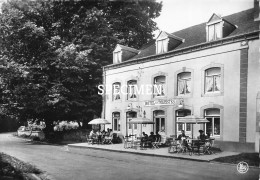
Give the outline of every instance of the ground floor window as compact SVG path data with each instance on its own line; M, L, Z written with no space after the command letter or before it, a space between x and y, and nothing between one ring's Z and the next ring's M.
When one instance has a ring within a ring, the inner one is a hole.
M191 136L191 124L189 123L178 123L178 119L181 117L185 117L186 116L191 115L191 111L186 109L180 109L182 110L177 110L176 113L177 130L177 137L180 133L181 135L181 130L184 130L185 131L185 135L192 137Z
M118 112L114 112L113 115L113 131L120 131L120 113Z
M165 118L165 112L162 110L157 110L155 111L154 112L154 119L155 125L154 129L156 133L158 131L161 132L165 132L166 123Z
M137 124L129 124L129 123L132 119L137 117L137 112L136 112L130 111L132 112L127 112L126 116L127 118L127 122L126 124L127 128L126 126L128 133L127 131L127 135L129 135L133 133L136 134L137 132Z
M220 136L220 109L209 109L205 110L205 118L210 122L206 123L205 128L205 133L210 133L211 136Z

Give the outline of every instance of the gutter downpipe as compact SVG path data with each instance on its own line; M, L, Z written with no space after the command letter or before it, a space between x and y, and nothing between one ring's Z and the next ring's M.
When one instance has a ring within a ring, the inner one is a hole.
M103 79L102 77L103 81L103 86L104 94L102 96L102 118L106 119L105 118L106 106L106 72L104 67L102 67L103 71Z

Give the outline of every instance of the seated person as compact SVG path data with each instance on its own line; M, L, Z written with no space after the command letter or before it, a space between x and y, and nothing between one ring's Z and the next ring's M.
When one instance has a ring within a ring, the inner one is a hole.
M144 143L148 140L148 136L145 132L141 133L143 134L141 140L141 147L143 147Z
M189 149L189 146L187 140L186 141L187 136L185 135L185 131L183 130L181 130L181 133L176 140L182 141L181 142L182 144Z
M205 142L206 137L203 130L199 130L200 136L199 134L198 139L202 141L203 142Z
M92 138L96 136L96 132L95 134L94 129L92 129L89 135L90 138Z
M107 127L106 136L109 136L110 132L110 129L108 128Z
M102 134L99 129L96 133L98 139L98 143L101 143L102 141Z
M149 141L154 142L155 142L156 138L156 137L153 132L150 132L150 134L148 138Z
M205 144L206 137L203 130L199 130L200 136L199 134L198 139L201 140L195 143L197 144L195 144L198 148L198 152L199 154L200 147Z
M187 135L186 137L184 130L181 130L181 133L176 140L181 140L186 139Z
M207 134L206 137L206 139L210 139L210 132L205 133Z
M156 131L156 135L154 136L156 136L156 140L157 142L161 142L161 134L160 136L159 131Z
M103 139L106 135L106 133L104 129L101 133Z

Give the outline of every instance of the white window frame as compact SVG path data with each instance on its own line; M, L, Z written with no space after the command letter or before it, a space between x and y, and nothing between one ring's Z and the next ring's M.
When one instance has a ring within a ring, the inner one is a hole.
M182 72L178 74L177 75L177 95L180 96L190 95L192 92L192 88L191 86L192 86L191 82L192 84L191 80L192 80L191 76L192 76L191 73L192 72ZM184 83L184 93L182 94L181 95L179 89L180 81L183 81ZM185 73L189 73L190 75L190 76L191 77L182 79L180 78L181 74L184 74ZM187 84L188 80L190 82L190 92L187 92Z
M116 82L112 84L112 100L115 101L121 100L121 83L120 82ZM120 90L119 91L118 93L114 93L117 91L116 90ZM119 86L119 88L117 89L114 88L118 88L117 87Z
M136 100L137 98L137 80L133 80L135 79L127 81L127 100ZM133 84L129 84L133 82L134 82L136 83Z
M210 135L210 136L215 137L220 137L221 131L221 115L220 117L221 110L217 108L212 108L212 109L216 109L219 110L219 114L213 115L208 115L207 116L206 111L211 110L211 109L205 109L204 112L204 117L205 119L210 118L212 118L211 124L212 130L211 134ZM218 118L219 120L219 134L215 134L214 132L215 128L214 123L215 125L214 121L215 123L215 118ZM205 127L204 130L205 128L205 133L207 133L207 128L206 128L208 123L205 123Z
M118 52L114 52L113 57L114 55L114 63L121 63L122 62L121 51L116 51Z
M208 41L214 41L222 38L222 22L219 22L215 23L208 25L208 31L207 38L208 36ZM211 39L210 37L210 30L212 26L213 28L212 27L213 31L213 35Z
M156 46L157 54L159 54L163 53L168 52L168 43L169 39L167 38L165 39L158 39L156 42ZM161 45L158 44L162 43L161 44Z
M220 93L223 87L222 86L221 79L222 81L221 71L221 67L213 67L209 68L205 70L204 85L204 90L205 94L218 93ZM211 83L213 84L212 91L208 91L207 88L207 79L210 78L211 78L213 82ZM207 72L211 69L219 69L219 74L207 75ZM219 78L219 82L218 82L220 87L219 88L221 89L217 90L216 89L216 78Z
M154 80L153 87L153 97L164 97L166 92L166 76L164 75L161 75L154 77L153 82ZM164 77L164 82L156 82L156 79L160 77Z
M120 112L113 112L112 116L113 118L113 128L112 126L113 132L120 132L121 131L121 127L120 124L121 126L120 117ZM119 116L115 116L115 114L119 114ZM114 122L117 121L117 123ZM114 128L116 127L116 129ZM116 126L115 125L116 123Z
M163 132L166 133L167 122L166 119L166 114L165 116L166 111L162 110L155 110L153 114L154 116L154 123L155 121L154 128L155 133L156 131L156 127L157 123L156 125L156 119L159 118L159 132ZM156 116L156 112L159 111L161 111L165 114L163 115ZM164 128L162 128L162 119L164 119Z

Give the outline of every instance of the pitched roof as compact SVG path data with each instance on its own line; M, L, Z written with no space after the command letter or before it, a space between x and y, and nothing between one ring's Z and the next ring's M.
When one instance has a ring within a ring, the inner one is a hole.
M258 30L259 30L259 22L255 21L254 20L254 9L250 9L230 15L222 17L225 20L229 22L238 27L232 33L227 36L228 37L244 34ZM206 22L193 26L189 27L185 29L172 33L172 35L185 39L185 41L176 48L173 50L184 48L206 42ZM146 44L140 49L140 53L129 60L155 55L156 51L155 42L155 40L152 40L152 41L147 44Z

